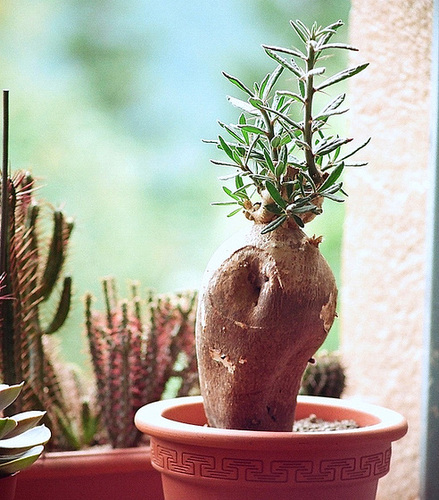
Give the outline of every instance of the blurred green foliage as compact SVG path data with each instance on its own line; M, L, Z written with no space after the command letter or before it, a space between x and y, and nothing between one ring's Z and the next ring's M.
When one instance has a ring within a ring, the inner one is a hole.
M188 3L181 0L62 0L2 0L0 7L0 82L11 91L11 113L10 154L13 169L28 168L43 182L42 195L74 217L76 226L68 271L73 273L76 294L72 314L63 333L64 354L70 360L83 361L83 309L81 300L87 290L99 295L101 276L113 275L120 281L135 279L160 291L172 291L197 287L210 254L231 232L249 223L243 218L226 219L226 209L209 206L220 194L219 171L208 162L213 150L200 139L214 137L218 134L217 120L234 120L226 98L231 88L221 75L222 70L243 76L250 82L263 76L274 67L262 51L261 44L291 45L290 19L327 24L338 19L348 20L349 0L194 0ZM326 204L326 214L318 218L308 232L325 235L321 250L339 276L343 206ZM335 58L330 63L336 68L345 64L344 60ZM336 328L329 345L336 345Z

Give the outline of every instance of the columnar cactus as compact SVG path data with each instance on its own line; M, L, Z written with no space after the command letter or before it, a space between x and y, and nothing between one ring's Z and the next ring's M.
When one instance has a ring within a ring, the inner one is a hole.
M89 293L85 298L86 329L92 361L97 381L97 400L100 408L102 421L106 429L109 441L114 448L137 446L142 436L133 424L135 412L143 405L161 398L171 379L174 379L178 395L187 395L197 384L194 331L196 294L192 292L176 295L149 296L144 302L139 297L137 284L132 286L132 299L119 301L116 293L114 279L104 279L103 284L105 303L105 312L92 311L92 297Z
M62 278L62 286L58 289L73 223L59 210L53 209L35 198L35 181L28 172L20 171L2 183L2 196L1 267L0 274L4 277L0 294L0 379L9 385L18 380L26 380L22 396L10 408L10 412L23 411L35 408L47 408L47 414L45 418L53 434L53 444L59 448L72 447L63 431L71 426L65 400L47 348L47 337L59 330L66 320L70 307L72 282L70 277ZM48 235L48 222L46 216L52 219L52 234ZM49 310L55 312L48 321Z
M340 360L340 356L334 352L330 353L323 351L315 357L314 363L308 364L302 379L300 394L308 395L321 396L340 398L345 387L345 375L343 366Z

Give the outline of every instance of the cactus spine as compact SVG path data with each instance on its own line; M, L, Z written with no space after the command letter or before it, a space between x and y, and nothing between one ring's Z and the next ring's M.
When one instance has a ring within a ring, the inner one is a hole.
M195 341L194 334L196 293L192 292L176 295L153 296L152 292L146 300L140 300L137 284L132 285L131 300L118 300L114 279L103 279L103 289L105 304L105 312L92 311L92 296L88 294L85 300L86 330L97 384L97 399L100 409L102 422L106 430L109 442L115 448L136 446L142 437L133 424L134 413L143 405L161 398L170 380L174 379L178 387L176 391L178 395L187 395L198 383L195 353Z
M327 351L321 351L315 358L314 363L308 365L303 376L300 394L306 395L323 396L336 398L340 398L345 387L345 376L344 369L341 363L339 354L335 352L328 353Z

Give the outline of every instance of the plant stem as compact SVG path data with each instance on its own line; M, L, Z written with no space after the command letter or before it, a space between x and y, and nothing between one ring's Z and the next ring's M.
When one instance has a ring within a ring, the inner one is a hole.
M312 123L313 125L312 112L314 91L313 82L313 75L308 73L314 69L315 55L313 44L310 41L307 45L308 51L307 53L306 68L307 75L306 82L304 116L304 141L308 146L305 150L305 156L308 169L310 175L316 185L320 184L322 177L320 172L316 165L312 148L313 147L312 140Z

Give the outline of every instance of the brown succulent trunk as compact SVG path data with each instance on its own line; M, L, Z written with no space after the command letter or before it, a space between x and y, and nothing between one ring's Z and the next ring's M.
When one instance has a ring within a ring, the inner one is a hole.
M249 233L231 238L217 250L207 267L200 296L197 323L197 352L199 365L201 390L209 426L238 429L286 431L292 430L297 396L302 375L307 363L325 339L335 317L337 290L333 274L318 248L319 240L307 237L297 226L289 227L285 225L262 236L263 225L254 224Z

